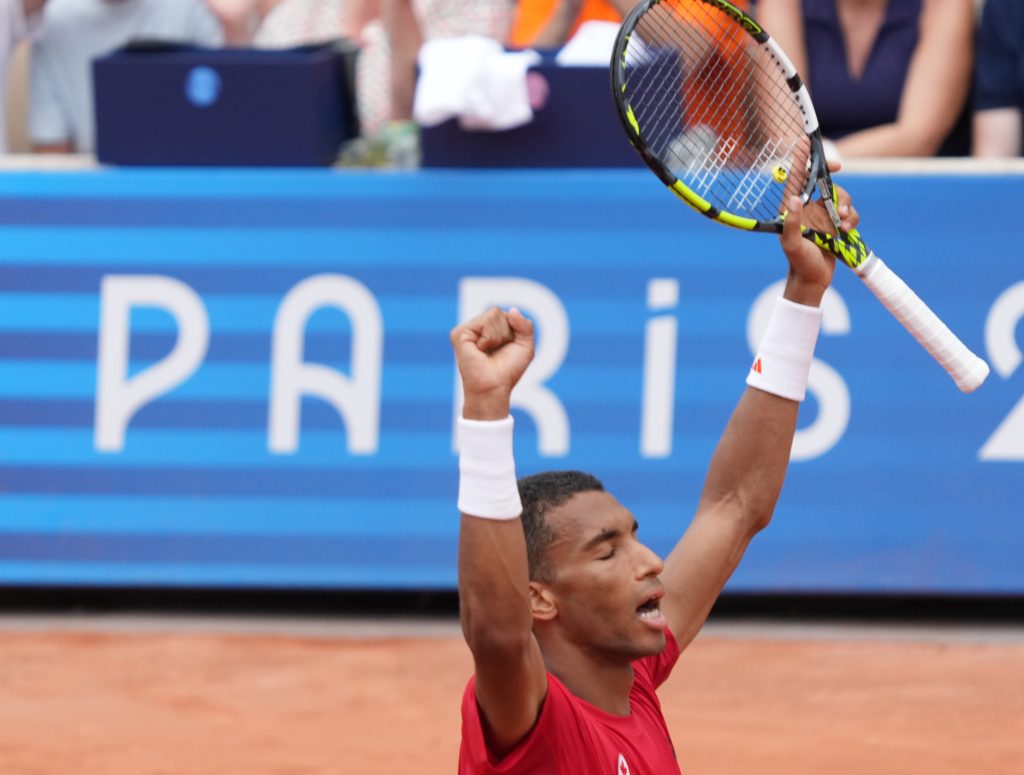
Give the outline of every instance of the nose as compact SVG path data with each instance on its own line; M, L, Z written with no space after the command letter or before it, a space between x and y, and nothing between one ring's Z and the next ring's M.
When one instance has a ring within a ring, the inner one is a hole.
M642 543L638 543L639 555L639 561L637 567L638 578L643 579L653 576L659 576L663 570L664 564L658 554Z

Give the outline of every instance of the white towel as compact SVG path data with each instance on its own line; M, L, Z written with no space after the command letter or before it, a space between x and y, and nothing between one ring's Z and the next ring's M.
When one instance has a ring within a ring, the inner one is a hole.
M580 26L576 33L556 55L556 63L563 66L593 66L608 67L610 62L615 39L620 27L619 23L603 21L587 21Z
M506 52L496 40L480 36L467 36L456 38L439 38L426 41L419 52L420 73L415 92L413 117L420 126L430 127L455 117L463 128L477 130L505 130L527 124L534 116L528 97L526 75L529 68L540 62L540 55L536 51Z

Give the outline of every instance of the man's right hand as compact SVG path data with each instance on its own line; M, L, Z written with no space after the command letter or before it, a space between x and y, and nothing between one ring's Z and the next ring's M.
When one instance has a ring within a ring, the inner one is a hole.
M466 419L483 420L501 419L509 415L510 393L532 360L534 353L534 340L533 323L524 317L518 309L512 308L506 313L496 307L452 329L451 339L463 385L464 395L463 415Z

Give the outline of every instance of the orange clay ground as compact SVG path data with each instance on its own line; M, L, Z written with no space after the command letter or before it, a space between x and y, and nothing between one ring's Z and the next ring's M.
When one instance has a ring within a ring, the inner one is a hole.
M471 667L454 621L380 631L341 620L276 628L272 620L249 626L163 619L103 621L6 618L0 628L0 774L5 775L443 775L455 773L459 734L459 699ZM687 652L660 696L686 775L1021 775L1024 771L1024 630L1018 626L984 631L953 628L845 628L712 624Z

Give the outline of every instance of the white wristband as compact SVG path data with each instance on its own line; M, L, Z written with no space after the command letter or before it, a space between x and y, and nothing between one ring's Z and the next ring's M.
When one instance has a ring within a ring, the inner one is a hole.
M458 432L460 477L458 507L463 514L490 519L506 520L518 518L522 511L515 471L513 452L513 418L510 416L498 421L485 421L458 419Z
M804 401L809 371L822 318L822 312L820 308L795 303L780 297L776 302L756 356L746 381L752 387L795 401Z

